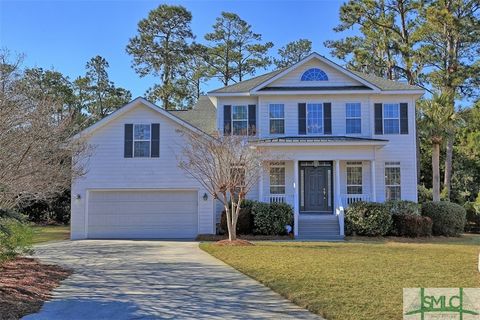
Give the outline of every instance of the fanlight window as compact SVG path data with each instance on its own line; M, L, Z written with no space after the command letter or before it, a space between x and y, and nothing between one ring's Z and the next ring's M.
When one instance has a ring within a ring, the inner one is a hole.
M311 68L304 72L301 78L301 81L327 81L328 79L328 77L326 73L320 69L318 68Z

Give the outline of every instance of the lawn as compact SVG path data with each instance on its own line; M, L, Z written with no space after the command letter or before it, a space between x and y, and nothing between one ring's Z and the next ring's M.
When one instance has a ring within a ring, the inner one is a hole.
M50 241L57 241L69 239L70 235L70 226L61 225L59 226L34 226L33 228L34 232L33 241L34 244Z
M350 239L342 243L308 242L257 242L255 246L236 247L226 246L217 246L211 243L201 243L201 248L242 272L263 283L297 304L329 319L402 319L402 289L410 287L480 287L480 274L477 269L478 257L480 246L480 236L468 236L457 239L435 238L417 241L413 240L393 239L372 240L363 238Z

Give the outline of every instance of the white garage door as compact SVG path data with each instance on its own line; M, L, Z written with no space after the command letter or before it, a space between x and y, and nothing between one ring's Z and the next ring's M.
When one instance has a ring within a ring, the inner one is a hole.
M198 215L197 196L197 191L172 191L140 190L138 191L90 191L88 201L88 238L171 238L194 238L197 234Z

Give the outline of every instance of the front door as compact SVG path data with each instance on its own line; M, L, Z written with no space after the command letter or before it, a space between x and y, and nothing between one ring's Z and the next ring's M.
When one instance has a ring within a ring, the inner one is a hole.
M331 183L332 171L332 167L326 163L319 165L315 162L313 166L305 166L301 168L303 179L301 179L303 183L302 192L303 190L303 195L301 195L302 200L301 211L308 212L316 212L321 213L328 212L332 212Z

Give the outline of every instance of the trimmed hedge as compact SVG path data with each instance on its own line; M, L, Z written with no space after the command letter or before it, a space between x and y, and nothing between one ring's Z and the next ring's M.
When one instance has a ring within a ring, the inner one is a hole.
M385 202L385 205L390 214L395 215L420 215L420 205L417 203L412 201L402 200L392 200Z
M430 217L433 221L433 225L432 229L433 235L440 236L459 236L464 230L466 222L466 210L461 206L457 204L445 201L441 201L439 202L427 202L422 205L422 216Z
M269 203L255 202L252 208L252 212L254 217L254 230L255 234L268 235L281 235L286 234L285 226L288 225L293 226L293 209L290 205L283 203Z
M254 221L252 211L252 206L257 201L245 200L242 202L237 223L237 233L245 235L246 234L252 234L254 227ZM223 233L228 233L227 223L226 218L226 214L225 209L221 215L220 223L220 227Z
M348 207L345 213L345 230L347 235L354 234L368 236L382 236L387 234L391 228L392 224L392 217L384 204L372 202L356 202Z
M393 223L393 234L397 236L408 237L424 237L432 235L432 228L433 222L431 218L418 215L406 215L396 214L392 215Z

